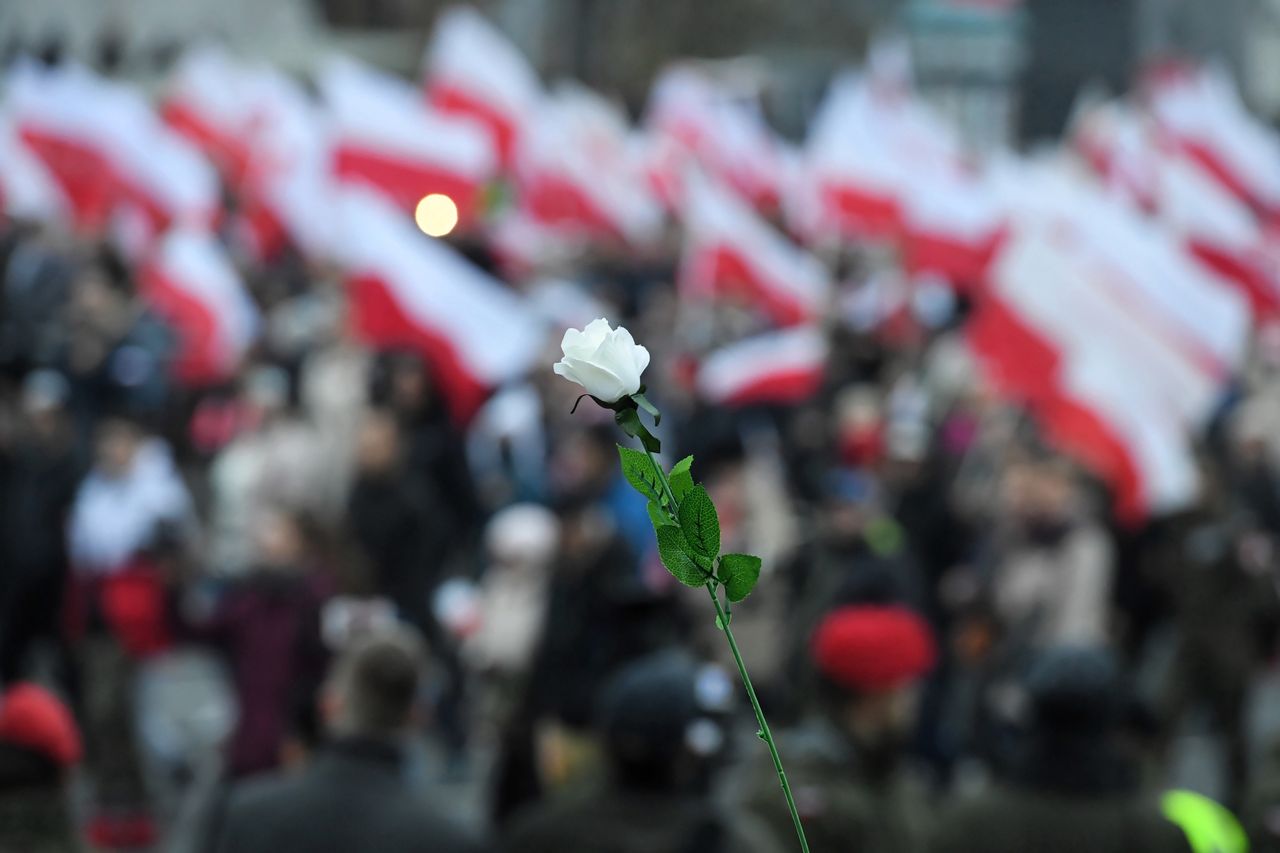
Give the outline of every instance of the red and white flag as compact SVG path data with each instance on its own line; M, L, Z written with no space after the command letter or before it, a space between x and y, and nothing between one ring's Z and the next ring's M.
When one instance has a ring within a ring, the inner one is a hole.
M139 279L142 296L155 311L176 329L181 346L174 368L179 380L196 385L224 381L234 375L247 351L256 338L259 326L259 315L238 274L222 247L208 232L184 229L169 232L155 247L142 265Z
M954 286L965 288L977 286L984 278L991 260L1006 231L1006 212L986 175L944 172L936 176L928 192L913 192L904 197L902 246L903 260L908 271L914 274L940 276Z
M318 83L334 125L333 170L339 182L363 184L385 194L399 206L411 212L419 200L429 194L443 194L455 202L461 222L470 222L478 213L484 187L497 173L498 163L490 136L476 124L431 110L411 85L349 60L332 60L321 69Z
M154 235L173 224L208 225L221 207L216 174L200 152L162 123L142 94L123 85L104 80L79 67L51 69L25 65L10 73L8 106L19 137L54 176L69 200L78 225L94 229L108 225L117 214L135 218Z
M1196 265L1171 236L1133 211L1060 175L1023 175L1023 190L1033 201L1018 211L1012 231L1000 247L969 331L971 342L998 388L1029 403L1051 439L1086 463L1116 488L1118 512L1131 520L1184 507L1195 498L1197 482L1189 434L1203 425L1214 409L1247 341L1248 311L1238 292Z
M501 32L473 8L460 6L448 9L440 15L424 60L427 94L432 106L441 112L466 116L482 124L491 134L503 164L509 167L513 164L520 138L537 112L542 95L540 81L525 57Z
M692 298L733 298L751 305L784 327L811 321L823 313L832 287L825 267L814 256L790 243L761 219L744 200L693 171L685 181L686 192L683 210L685 222L685 244L679 272L679 282L682 293Z
M21 140L8 116L0 112L0 210L8 217L46 222L66 221L69 215L68 201L55 178Z
M648 131L672 141L685 156L671 165L675 169L666 179L677 184L691 157L706 171L740 194L758 208L771 211L779 207L795 165L795 155L776 138L762 117L754 100L734 96L705 75L690 67L675 67L663 73L652 88L646 121Z
M1153 77L1149 89L1149 105L1162 138L1196 161L1227 189L1269 221L1280 216L1280 138L1275 131L1251 116L1243 104L1227 72L1219 67L1175 69Z
M849 72L835 79L814 121L805 147L789 214L799 230L814 239L833 237L857 239L894 240L905 232L905 204L914 195L929 193L939 177L964 173L963 149L956 132L900 86L877 85L874 79Z
M1274 316L1280 309L1280 242L1266 232L1250 208L1229 192L1196 162L1184 157L1165 156L1151 158L1158 161L1157 215L1161 223L1182 241L1192 255L1221 277L1236 284L1248 299L1256 316Z
M696 376L696 390L701 398L716 405L739 406L758 404L789 404L801 402L814 396L821 388L829 348L820 328L813 326L801 326L764 334L733 343L709 354L699 365Z
M205 44L187 51L176 66L160 103L161 115L169 126L201 148L233 187L240 187L248 175L253 155L257 77L274 73L266 69L251 69L238 63L219 48Z
M455 417L464 422L479 408L493 388L522 375L536 363L545 342L546 327L519 296L469 263L444 243L419 232L411 220L379 196L354 190L344 193L340 213L345 232L338 260L345 270L356 331L368 342L382 348L406 347L419 351L429 360Z
M545 101L531 130L521 144L516 171L519 205L532 219L574 235L618 241L631 246L644 246L658 237L664 214L639 154L638 141L620 110L602 97L580 86L563 86Z

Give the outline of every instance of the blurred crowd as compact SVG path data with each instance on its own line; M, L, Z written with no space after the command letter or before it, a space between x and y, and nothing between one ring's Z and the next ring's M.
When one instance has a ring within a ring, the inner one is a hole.
M494 390L476 413L451 407L436 351L371 347L356 331L343 269L292 247L252 261L220 233L261 319L261 331L228 380L194 384L182 373L180 330L143 295L139 265L109 239L47 222L0 219L0 850L328 851L775 851L797 849L790 817L724 641L700 591L681 587L660 564L645 501L620 476L613 419L593 406L572 413L578 389L552 374L561 330L603 316L627 327L654 357L644 377L668 464L687 455L719 511L724 551L762 555L762 582L733 613L733 628L775 733L811 848L875 853L1280 850L1280 722L1259 698L1273 691L1280 595L1280 336L1265 321L1196 449L1202 491L1194 507L1174 514L1119 521L1109 487L1051 448L1031 414L996 392L968 346L968 293L911 275L893 246L872 242L817 248L834 282L816 325L825 347L819 386L780 402L711 401L694 377L705 354L771 328L759 302L680 298L680 235L673 229L641 252L604 239L517 270L467 227L443 240L533 305L550 327L540 367Z
M342 287L322 268L286 262L249 275L268 330L234 382L195 391L171 379L172 335L136 295L132 270L106 247L47 228L9 221L3 228L0 403L0 568L0 733L19 732L0 765L0 832L35 833L12 850L60 849L82 836L101 849L198 849L239 825L236 790L267 773L316 773L341 727L323 699L332 664L361 639L409 626L430 651L412 713L381 725L434 745L405 786L466 781L435 809L471 813L473 828L518 850L753 850L794 843L772 771L749 729L723 643L700 596L675 584L658 563L644 503L620 478L613 425L592 409L569 416L576 389L551 374L557 341L547 340L546 369L498 392L465 428L438 396L429 364L412 351L370 352L345 333ZM677 305L671 285L675 258L582 257L571 282L519 281L532 291L565 289L629 329L655 356L645 381L665 414L660 430L669 461L688 453L720 511L725 549L764 554L766 574L733 623L781 746L814 849L923 850L942 801L957 804L939 850L1180 850L1163 839L1159 807L1135 805L1169 785L1171 751L1188 732L1216 738L1223 760L1200 767L1200 782L1256 828L1255 850L1276 836L1277 768L1250 738L1245 713L1275 651L1280 494L1275 474L1276 363L1265 341L1201 450L1206 492L1195 510L1133 528L1112 524L1105 490L1039 443L1033 422L988 392L965 352L963 300L931 300L891 322L867 322L867 294L894 271L893 258L852 252L825 330L831 345L822 391L801 405L714 408L690 395L680 373L687 355L753 321L745 310ZM81 772L68 776L76 723L3 722L33 681L51 687L74 712L85 747ZM439 833L393 846L335 848L230 840L221 849L452 849ZM615 780L606 802L573 806L577 790L601 798L600 774ZM1025 842L1040 819L1070 841ZM1003 848L985 837L993 824L1020 823ZM1015 810L966 799L979 791L1014 798ZM52 779L52 801L19 794ZM332 781L356 797L358 773ZM488 263L482 246L463 245L476 263Z

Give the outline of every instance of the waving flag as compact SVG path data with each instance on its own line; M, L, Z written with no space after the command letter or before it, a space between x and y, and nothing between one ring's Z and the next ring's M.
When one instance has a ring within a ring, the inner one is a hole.
M686 241L679 273L681 292L693 298L734 298L755 306L780 326L798 325L821 315L831 287L825 268L814 256L790 243L756 215L743 200L693 172L686 181L685 215Z
M206 232L178 229L166 235L141 267L140 286L144 299L177 330L181 345L175 368L180 379L192 385L223 381L233 376L244 355L255 339L259 324L258 313L236 271L220 245Z
M646 122L650 131L673 141L686 156L674 166L683 172L689 158L759 208L770 211L778 208L794 167L793 154L773 135L754 102L736 98L692 68L678 67L664 72L655 84L651 95Z
M254 72L237 63L222 50L212 46L200 46L185 53L174 70L160 105L161 114L168 125L201 148L233 186L239 187L247 177L253 155L253 136L256 108ZM259 74L273 73L264 69Z
M323 68L318 83L335 126L333 169L339 181L359 183L380 191L406 210L412 210L419 200L432 192L447 195L457 206L461 221L474 219L484 185L497 173L497 159L489 136L479 126L429 110L411 86L385 74L346 60L333 60Z
M856 239L897 239L905 232L905 204L916 195L929 193L938 177L951 177L963 173L963 150L956 133L915 99L910 92L897 87L876 85L872 79L850 72L835 79L814 121L804 151L790 214L799 229L812 237L837 236Z
M1238 293L1194 263L1174 238L1127 207L1084 189L1061 174L1037 174L1024 170L1018 181L1026 202L1017 208L1012 231L998 251L970 331L970 340L999 388L1029 404L1051 438L1095 470L1116 488L1118 512L1130 519L1181 508L1192 502L1198 488L1189 435L1210 417L1233 370L1239 365L1247 335L1248 311Z
M410 219L378 197L362 191L348 191L340 207L345 234L338 259L347 277L356 331L367 341L382 348L405 347L416 349L428 359L457 419L467 420L495 387L524 373L534 364L544 343L545 327L520 297L467 262L444 243L419 233Z
M427 94L431 103L439 111L470 117L484 126L491 133L503 164L509 166L514 162L518 142L538 108L542 96L540 82L526 59L511 42L479 13L470 7L454 7L444 12L439 18L425 58Z
M821 388L828 351L826 341L820 329L812 326L803 326L764 334L731 344L709 354L700 364L696 376L696 389L702 398L715 404L735 407L756 404L786 404L800 402L813 397Z
M20 139L7 115L0 113L0 211L10 217L40 221L60 221L68 214L68 202L54 177Z
M1242 103L1227 73L1219 67L1177 69L1155 77L1150 87L1150 108L1163 137L1198 163L1230 192L1251 206L1266 219L1280 218L1280 136L1250 115Z
M608 239L635 246L648 243L657 237L664 215L637 151L637 141L620 110L600 96L581 87L565 86L549 97L520 149L516 175L520 206L532 219L574 235Z
M140 216L154 234L174 223L209 223L221 205L215 172L204 158L187 141L164 126L141 94L120 84L105 81L78 67L51 69L23 66L9 75L9 110L20 138L53 175L70 202L77 224L91 228L103 227L117 213Z

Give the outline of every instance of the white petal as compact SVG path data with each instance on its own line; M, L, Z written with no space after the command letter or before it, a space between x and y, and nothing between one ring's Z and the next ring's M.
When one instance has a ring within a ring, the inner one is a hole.
M633 348L633 357L637 375L643 374L650 362L650 355L647 349L643 346L638 345Z
M624 381L606 365L595 362L575 359L566 359L569 368L574 372L575 380L584 387L589 393L605 402L613 402L629 393Z

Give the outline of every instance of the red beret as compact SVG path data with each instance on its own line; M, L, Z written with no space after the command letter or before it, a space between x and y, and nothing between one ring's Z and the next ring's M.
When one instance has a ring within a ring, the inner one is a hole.
M921 617L903 606L847 606L835 610L823 619L812 636L811 651L818 670L837 685L855 691L874 692L892 689L926 674L936 662L936 647L931 629Z
M14 686L0 698L0 742L21 746L44 755L63 767L71 766L81 760L82 746L79 731L67 707L52 693L34 684L24 683Z

